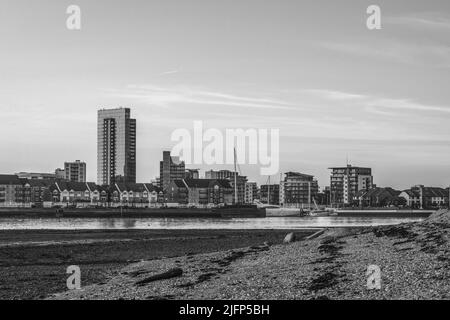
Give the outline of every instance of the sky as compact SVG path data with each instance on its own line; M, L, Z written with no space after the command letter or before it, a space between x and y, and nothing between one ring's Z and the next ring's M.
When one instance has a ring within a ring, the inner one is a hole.
M66 161L81 160L87 162L88 180L96 181L97 110L101 108L129 107L137 121L137 178L139 182L149 181L158 175L163 150L170 150L175 144L170 138L173 131L180 128L193 129L193 121L202 120L206 128L255 128L280 129L280 172L295 171L315 175L321 187L329 184L329 167L347 165L371 167L376 185L405 189L416 184L448 186L450 182L450 1L391 0L297 1L285 0L192 0L188 1L116 0L27 0L0 0L0 173L11 173L23 171L52 172ZM66 28L66 8L73 3L81 7L81 30L71 31ZM373 3L381 8L381 30L370 30L366 27L367 7ZM259 176L259 166L241 165L241 170L251 181L266 182L268 177Z

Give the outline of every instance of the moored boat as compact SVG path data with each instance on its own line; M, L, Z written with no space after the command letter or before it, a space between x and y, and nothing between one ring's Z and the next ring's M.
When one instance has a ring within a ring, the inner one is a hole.
M219 215L223 218L262 218L266 217L266 208L259 208L255 205L235 204L233 205L228 205L221 207L212 209L214 213Z

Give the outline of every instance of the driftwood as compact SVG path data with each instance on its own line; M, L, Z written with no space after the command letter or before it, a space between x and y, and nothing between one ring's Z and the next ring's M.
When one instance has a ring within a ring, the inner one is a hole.
M181 276L183 272L182 269L178 268L174 268L166 272L154 275L145 278L135 283L136 286L142 286L154 281L168 279Z
M133 277L137 277L143 274L149 273L149 271L145 270L138 270L136 271L124 272L121 274L127 275ZM138 261L132 261L131 263L140 262Z

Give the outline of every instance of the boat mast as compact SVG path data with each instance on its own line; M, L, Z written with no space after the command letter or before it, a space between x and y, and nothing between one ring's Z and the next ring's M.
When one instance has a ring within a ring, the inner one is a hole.
M283 188L282 181L282 174L284 173L280 172L279 183L279 196L278 200L280 207L281 205L281 195L282 191L284 195L284 191L281 189ZM284 207L284 202L283 205Z
M311 182L308 182L308 206L309 208L307 209L311 210Z
M234 148L234 180L234 184L235 200L235 204L239 203L238 202L238 198L237 183L237 172L236 155L236 148Z

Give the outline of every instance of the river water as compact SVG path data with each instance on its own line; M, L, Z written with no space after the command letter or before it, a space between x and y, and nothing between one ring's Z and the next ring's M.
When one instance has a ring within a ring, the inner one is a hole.
M59 218L0 218L0 230L88 230L101 229L105 230L138 229L178 229L182 230L195 229L296 229L311 228L334 227L348 227L390 225L408 222L422 221L425 218L416 218L374 217L346 217L333 216L329 217L280 217L258 218L209 219L195 218Z

